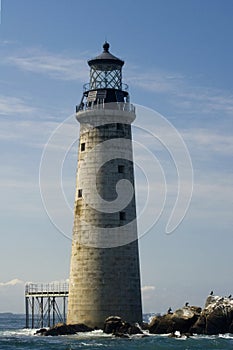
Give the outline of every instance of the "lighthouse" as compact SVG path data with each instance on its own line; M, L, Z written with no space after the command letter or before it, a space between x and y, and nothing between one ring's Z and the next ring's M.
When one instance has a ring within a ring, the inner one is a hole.
M105 42L103 46L103 53L87 62L90 68L90 76L89 83L84 85L84 89L80 104L76 108L76 117L80 125L80 131L78 149L78 159L74 213L74 218L70 272L67 324L83 323L89 326L102 328L107 317L112 316L119 316L124 320L131 323L142 323L141 290L136 208L131 126L136 117L135 108L131 103L127 85L122 83L122 68L125 62L111 54L109 50L110 44Z

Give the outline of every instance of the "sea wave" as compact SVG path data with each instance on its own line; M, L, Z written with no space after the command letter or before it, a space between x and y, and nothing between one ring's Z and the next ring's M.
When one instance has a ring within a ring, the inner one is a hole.
M37 329L28 329L24 328L22 329L6 330L0 330L0 337L4 337L19 336L33 336L35 334L36 330Z
M233 339L233 334L228 333L226 334L220 334L219 337L222 338L229 339Z
M93 330L95 331L87 332L79 332L73 335L62 335L59 337L69 337L82 339L105 338L116 338L111 334L107 334L105 333L101 330ZM31 329L21 328L23 329L5 330L0 330L0 337L6 337L35 336L37 329ZM233 341L233 334L227 333L228 334L210 335L201 335L195 334L191 336L192 339L200 340L201 339L209 339L211 340L219 338L228 339L232 339ZM147 331L143 331L144 336L159 338L161 337L162 338L171 337L171 333L161 334L151 334ZM190 338L177 332L176 331L174 339L181 339L183 340L188 338ZM129 338L135 339L140 338L143 336L139 334L138 335L136 334L137 335L133 335ZM36 335L36 336L41 337L41 335Z
M211 335L200 335L196 334L192 335L192 338L195 339L199 340L202 339L209 339L211 340L220 338L227 339L232 339L233 341L233 334L227 333L227 334Z
M76 333L73 337L77 337L81 339L84 338L103 338L101 337L107 338L111 338L113 337L112 334L107 334L105 333L101 330L93 330L95 331L87 332L80 332Z

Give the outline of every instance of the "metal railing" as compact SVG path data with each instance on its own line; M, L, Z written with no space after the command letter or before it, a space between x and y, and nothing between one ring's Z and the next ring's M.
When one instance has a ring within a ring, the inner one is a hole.
M124 83L121 83L121 88L119 88L115 86L108 86L108 83L106 86L102 85L104 86L93 88L95 87L91 87L90 83L87 83L83 85L83 92L85 92L90 90L101 89L99 88L103 89L107 89L109 88L111 89L115 89L119 90L128 91L129 87L128 84Z
M66 322L66 315L68 296L68 283L59 283L53 282L55 283L26 283L25 288L25 308L26 324L26 328L43 328L44 326L49 327L52 325L54 326L56 322Z
M62 294L67 293L68 295L69 286L67 282L63 282L65 283L26 283L25 286L25 295L36 294Z
M135 106L132 104L125 102L121 102L105 103L105 102L101 100L102 101L89 102L83 103L83 102L76 106L76 113L81 112L79 111L94 110L100 110L104 109L108 110L117 110L124 111L128 112L135 113Z

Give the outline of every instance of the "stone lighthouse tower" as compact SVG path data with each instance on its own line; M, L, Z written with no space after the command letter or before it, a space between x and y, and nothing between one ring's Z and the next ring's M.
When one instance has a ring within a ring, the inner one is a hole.
M135 107L129 103L128 87L122 83L122 68L125 62L109 53L109 45L106 41L103 46L103 53L87 62L90 67L90 82L85 85L81 102L76 109L76 117L80 124L80 132L77 175L72 248L69 291L67 324L82 323L91 326L103 327L104 321L110 315L118 316L131 323L142 322L140 275L134 182L134 175L131 130L131 124L135 118Z

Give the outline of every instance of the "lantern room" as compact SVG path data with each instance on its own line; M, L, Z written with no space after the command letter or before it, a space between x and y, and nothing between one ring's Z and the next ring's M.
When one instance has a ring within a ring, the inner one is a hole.
M124 104L129 102L128 86L122 83L122 68L124 64L124 61L116 57L109 52L109 48L110 46L108 42L105 42L103 46L103 52L96 57L88 61L88 65L90 66L90 78L89 83L84 85L84 91L82 99L80 105L76 107L76 112L86 109L103 108L110 108L105 105L107 103L124 103Z

